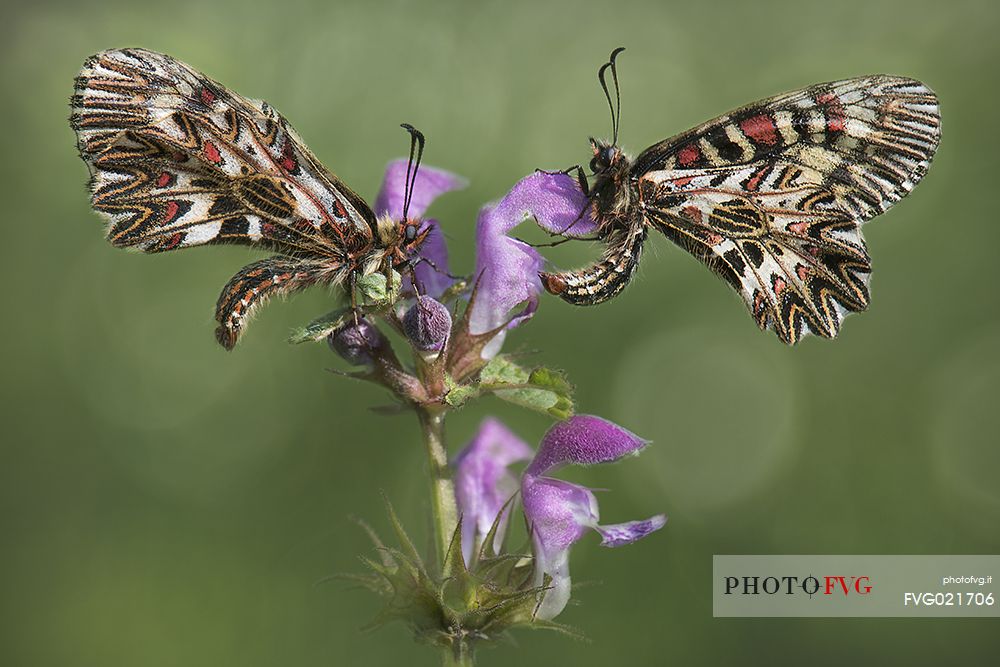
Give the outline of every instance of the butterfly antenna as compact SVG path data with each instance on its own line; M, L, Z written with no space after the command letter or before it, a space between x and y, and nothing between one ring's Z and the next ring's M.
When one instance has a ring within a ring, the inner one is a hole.
M411 201L417 174L422 157L425 141L424 135L418 130L408 123L404 123L400 126L411 134L411 139L408 163L406 177L404 184L404 194L403 219L408 220L408 212Z
M616 59L619 54L626 49L623 47L619 47L613 50L609 58L609 64L611 69L615 92L615 98L616 102L615 107L613 130L613 143L617 145L620 117L620 110L621 104L619 82L617 74Z
M614 103L613 104L607 83L605 77L605 72L612 67L612 62L608 62L601 66L598 73L598 78L601 86L606 98L611 116L613 132L615 136L615 144L617 141L617 122Z

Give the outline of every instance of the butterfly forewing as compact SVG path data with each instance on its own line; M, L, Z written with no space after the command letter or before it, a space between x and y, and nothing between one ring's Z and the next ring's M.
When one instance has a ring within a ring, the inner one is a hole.
M645 150L633 163L631 174L638 183L640 203L646 222L696 256L740 292L761 329L771 325L781 339L792 344L808 331L829 338L837 334L845 313L867 308L870 262L859 224L883 212L908 192L926 172L939 141L940 122L937 98L926 86L914 80L884 76L870 76L814 86L749 105Z
M238 243L277 251L282 254L245 267L227 284L217 303L217 339L230 350L236 343L250 313L268 297L317 283L338 284L351 273L376 270L389 250L376 233L376 218L366 203L320 164L284 119L266 103L243 98L190 67L166 55L138 49L104 51L87 60L77 79L71 119L81 155L91 171L92 206L108 220L107 235L113 245L157 252L212 243Z
M371 243L375 217L365 203L319 164L284 119L265 103L247 100L178 61L164 55L138 49L108 51L89 58L78 78L71 122L78 135L78 146L92 173L92 206L109 219L108 235L113 244L154 252L214 242L240 243L271 248L296 256L337 257Z

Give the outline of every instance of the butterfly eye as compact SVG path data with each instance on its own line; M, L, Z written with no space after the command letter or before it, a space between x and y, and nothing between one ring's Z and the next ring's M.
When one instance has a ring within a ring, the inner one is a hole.
M605 164L610 165L613 163L616 149L612 146L608 146L603 149L602 154L602 160Z
M590 162L590 164L589 164L591 172L596 173L598 170L598 158L595 156Z
M415 239L417 234L417 230L416 226L408 223L405 227L404 232L405 239L407 242L411 242Z

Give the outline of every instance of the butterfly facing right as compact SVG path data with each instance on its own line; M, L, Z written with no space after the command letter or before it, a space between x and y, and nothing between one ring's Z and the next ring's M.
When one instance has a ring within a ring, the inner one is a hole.
M806 332L833 339L847 313L868 308L871 265L860 224L880 214L906 195L926 173L940 139L940 114L937 96L920 81L887 75L876 75L819 84L755 102L652 146L632 160L617 145L620 102L616 58L623 49L618 48L598 73L612 113L613 137L610 142L591 139L593 186L577 168L600 239L606 247L602 258L591 266L575 271L541 274L546 290L575 305L595 305L616 296L633 278L649 229L653 228L693 255L740 293L760 329L771 327L783 342L794 345ZM605 76L610 71L615 89L613 104Z

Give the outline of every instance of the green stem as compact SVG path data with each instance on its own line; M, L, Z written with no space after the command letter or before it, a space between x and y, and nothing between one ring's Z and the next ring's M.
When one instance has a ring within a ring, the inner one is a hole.
M443 667L473 667L475 663L473 652L471 646L466 642L463 641L456 644L452 647L443 649L442 656L442 663Z
M446 558L449 546L458 524L458 513L453 480L449 466L444 438L444 421L445 413L441 411L433 411L421 406L417 409L428 457L432 486L431 490L433 519L437 560L443 570L446 566Z
M427 452L431 478L432 509L437 561L440 565L442 577L449 576L447 558L452 539L458 527L458 513L453 480L449 466L444 438L444 422L445 412L441 410L435 411L419 406L417 410ZM442 648L442 666L447 667L473 667L474 661L471 647L465 640L459 639L451 646Z

